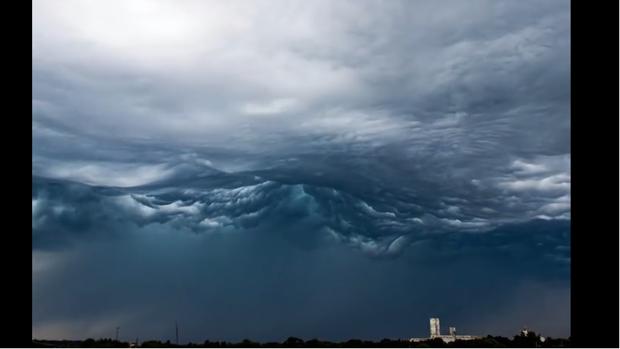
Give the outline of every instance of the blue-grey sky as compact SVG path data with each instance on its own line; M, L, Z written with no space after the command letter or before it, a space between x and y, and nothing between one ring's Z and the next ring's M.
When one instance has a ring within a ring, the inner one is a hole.
M181 340L282 340L289 336L332 340L398 338L427 335L429 316L440 316L443 327L455 325L460 333L514 335L524 325L551 336L570 335L570 2L562 0L502 1L449 0L445 1L188 1L100 1L38 0L33 3L33 145L32 220L33 254L33 338L113 337L118 325L123 339L147 338L174 339L174 322L179 322Z

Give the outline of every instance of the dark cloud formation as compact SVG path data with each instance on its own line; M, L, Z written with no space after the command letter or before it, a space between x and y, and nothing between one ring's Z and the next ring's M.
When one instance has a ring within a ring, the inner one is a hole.
M137 211L126 209L123 193L92 188L88 196L74 184L42 181L36 184L43 201L37 201L35 219L49 227L56 227L54 243L65 240L74 242L60 254L45 231L34 228L34 266L33 301L36 323L32 331L35 336L109 335L116 326L121 326L127 338L173 338L172 325L176 319L182 324L182 338L188 340L219 339L234 340L249 337L259 340L281 340L289 334L309 339L315 337L335 339L421 336L425 334L427 317L437 315L459 326L462 331L510 335L522 325L540 328L548 335L565 335L568 324L569 224L561 220L538 220L496 228L483 234L452 233L439 236L429 234L412 237L413 242L381 244L383 240L346 235L356 248L351 248L333 236L333 231L318 228L330 219L319 215L320 206L300 196L286 197L276 185L272 194L248 192L226 201L229 207L202 227L192 221L196 213L188 213L192 204L167 204L170 200L152 199L147 203L162 210L146 219ZM265 212L252 217L260 202L262 197L276 203ZM71 201L80 204L56 214L57 207L69 206ZM360 219L354 223L367 224L369 219ZM300 192L290 188L285 195Z
M439 315L465 331L511 335L524 323L556 336L569 334L570 194L570 15L567 1L514 2L502 1L261 1L257 2L171 1L63 2L39 1L33 6L33 335L51 338L107 335L117 324L142 337L162 337L175 318L183 322L188 339L279 339L291 335L331 339L423 336L428 316Z

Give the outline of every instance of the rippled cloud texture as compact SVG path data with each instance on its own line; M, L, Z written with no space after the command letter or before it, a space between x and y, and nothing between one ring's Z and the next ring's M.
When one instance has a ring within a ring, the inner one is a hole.
M181 341L226 340L281 340L289 336L335 340L397 338L426 335L428 318L435 315L464 333L514 335L524 324L552 337L570 335L570 14L568 1L216 1L37 1L33 3L33 171L32 194L33 277L33 338L113 337L118 325L123 339L148 338L173 339L175 320L181 325Z

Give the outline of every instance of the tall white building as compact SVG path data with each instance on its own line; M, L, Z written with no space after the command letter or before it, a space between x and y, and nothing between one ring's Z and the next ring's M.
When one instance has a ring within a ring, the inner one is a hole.
M430 318L430 338L434 338L438 336L440 336L440 323L439 318Z

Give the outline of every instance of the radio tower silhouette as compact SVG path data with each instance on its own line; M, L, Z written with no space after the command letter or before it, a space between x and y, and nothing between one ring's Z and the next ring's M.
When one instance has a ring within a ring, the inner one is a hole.
M179 345L178 327L178 324L175 320L175 331L176 345Z

